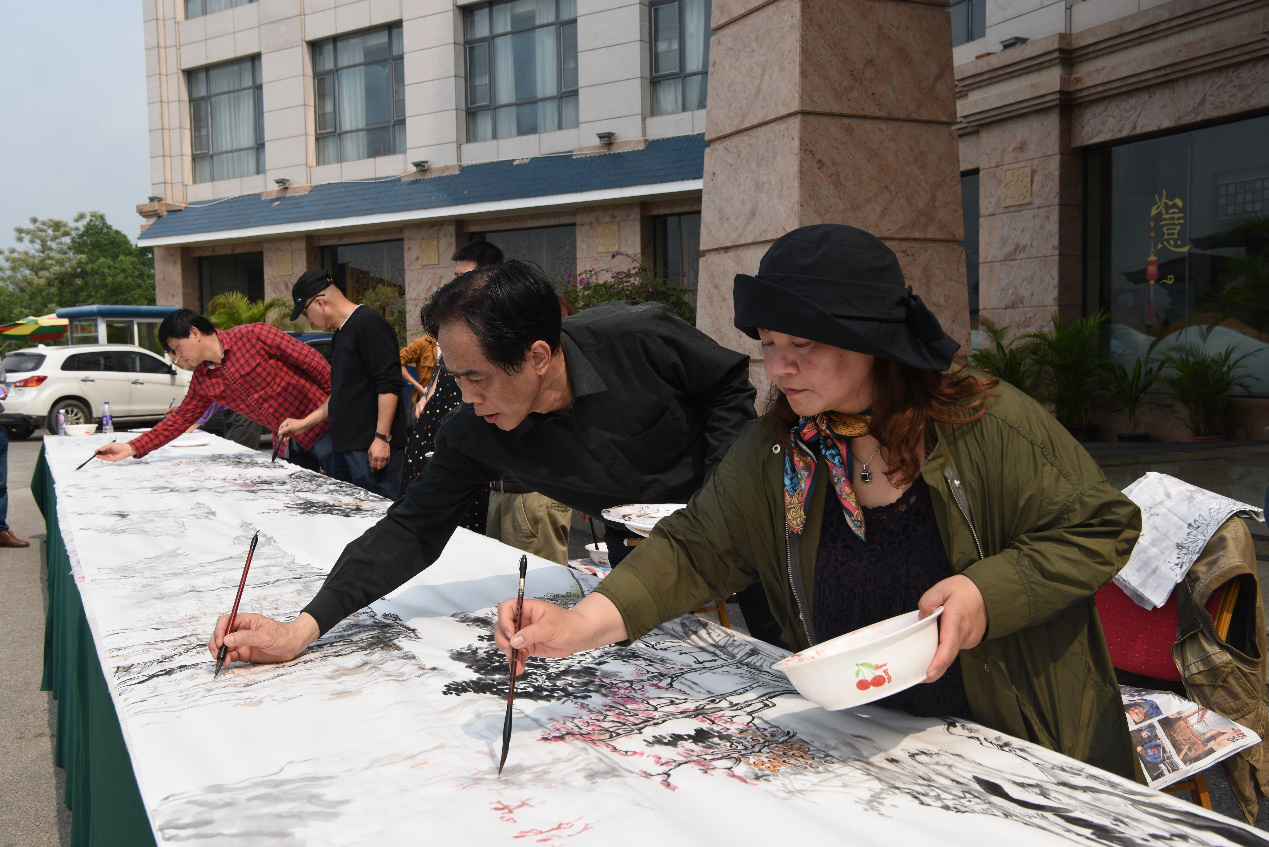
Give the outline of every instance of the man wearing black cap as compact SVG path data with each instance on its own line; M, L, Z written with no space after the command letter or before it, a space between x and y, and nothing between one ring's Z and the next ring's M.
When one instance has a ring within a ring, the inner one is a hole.
M306 418L284 420L279 429L280 436L294 436L328 419L332 445L328 474L393 500L399 494L405 430L399 402L401 386L397 335L385 318L372 308L359 306L347 298L324 270L308 270L293 285L293 322L303 316L319 330L333 331L330 398Z

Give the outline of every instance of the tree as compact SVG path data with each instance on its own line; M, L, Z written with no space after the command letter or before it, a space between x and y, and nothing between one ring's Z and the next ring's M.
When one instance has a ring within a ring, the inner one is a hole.
M154 276L152 250L134 246L126 235L110 225L100 212L78 213L72 221L31 218L29 227L15 227L16 246L7 248L0 260L0 323L16 320L29 315L45 315L61 307L85 304L149 305L154 303Z
M0 264L0 285L12 292L12 296L6 298L10 308L16 308L17 313L0 315L0 320L9 321L19 319L29 314L40 315L53 311L65 301L69 273L78 260L71 250L69 242L77 229L65 221L57 219L39 219L31 217L30 227L15 227L15 240L19 246L7 248ZM82 213L75 218L76 224L85 217Z
M70 241L71 252L80 258L75 270L75 294L81 303L124 305L153 305L155 301L155 286L152 248L135 247L128 236L110 225L100 213L90 213Z

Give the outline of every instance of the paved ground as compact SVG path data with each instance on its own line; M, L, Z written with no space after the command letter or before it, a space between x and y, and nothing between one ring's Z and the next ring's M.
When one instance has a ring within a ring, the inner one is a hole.
M0 847L36 847L70 844L69 814L64 804L63 772L53 766L51 746L55 704L39 689L42 667L45 590L40 545L43 540L43 521L28 488L40 443L39 432L28 440L11 444L9 460L10 500L9 523L19 535L33 542L28 550L0 550L0 625L5 635L0 661L0 794ZM1253 504L1262 504L1269 479L1269 442L1245 442L1214 445L1165 444L1126 445L1097 443L1088 446L1114 484L1122 488L1148 470L1156 470ZM1208 771L1216 810L1241 818L1219 768ZM1262 591L1269 601L1269 536L1263 524L1254 526ZM570 557L584 558L584 545L591 542L590 529L576 515L570 540ZM1256 826L1269 830L1269 803L1264 803ZM738 608L729 606L733 626L744 629Z
M44 536L42 518L28 489L40 443L39 437L11 444L9 455L9 525L33 546L24 550L0 549L0 630L5 634L0 656L0 763L0 845L23 847L70 844L70 820L64 801L63 770L53 767L51 746L55 704L47 693L40 691L42 673L45 596L41 547Z

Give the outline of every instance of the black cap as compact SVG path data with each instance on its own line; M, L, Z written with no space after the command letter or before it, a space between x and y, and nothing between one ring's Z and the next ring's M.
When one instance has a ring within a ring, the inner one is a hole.
M879 239L864 231L844 225L823 224L798 228L777 239L763 256L756 276L737 274L734 280L735 326L756 340L759 328L780 332L928 370L946 370L960 345L944 332L938 320L905 283L903 272L894 253Z
M301 315L308 300L334 284L330 274L324 270L308 270L303 273L294 284L292 289L293 309L290 320L297 321Z

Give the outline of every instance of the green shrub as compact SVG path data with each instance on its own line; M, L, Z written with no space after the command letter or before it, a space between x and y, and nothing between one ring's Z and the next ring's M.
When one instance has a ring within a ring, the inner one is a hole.
M621 256L634 263L629 269L617 270L610 268L589 268L576 275L570 274L554 283L558 292L570 300L577 309L581 310L613 301L658 302L666 304L677 315L690 324L695 324L695 309L682 282L682 271L673 276L658 273L637 258L621 252L614 252L609 259Z

